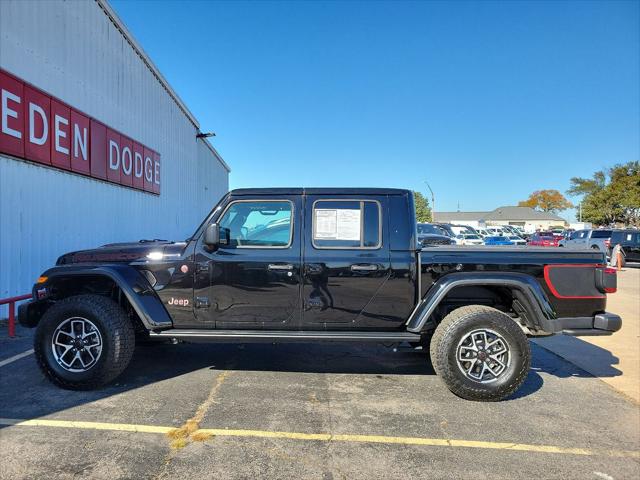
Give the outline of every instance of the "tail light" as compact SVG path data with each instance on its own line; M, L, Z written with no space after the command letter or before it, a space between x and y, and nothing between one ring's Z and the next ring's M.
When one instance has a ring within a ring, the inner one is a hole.
M615 268L607 267L604 270L604 277L605 293L615 293L617 290L617 272Z

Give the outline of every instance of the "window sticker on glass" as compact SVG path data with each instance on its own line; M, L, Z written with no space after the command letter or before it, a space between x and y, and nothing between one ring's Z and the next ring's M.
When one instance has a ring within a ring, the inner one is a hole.
M314 238L320 240L353 240L360 241L361 237L361 211L358 209L315 209L315 227Z
M361 237L361 210L349 209L339 209L337 216L337 240L356 240L360 241Z
M314 238L319 239L335 239L337 234L337 209L315 209L315 227Z

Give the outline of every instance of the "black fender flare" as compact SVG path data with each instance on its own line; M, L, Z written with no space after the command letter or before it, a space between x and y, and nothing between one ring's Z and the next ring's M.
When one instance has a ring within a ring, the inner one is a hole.
M529 275L521 273L495 272L462 272L448 274L441 278L432 285L415 308L406 324L408 332L421 333L435 309L451 290L460 286L498 286L510 288L516 297L524 307L530 320L533 324L527 326L547 332L551 323L557 316L544 291L536 279Z
M165 329L173 325L171 317L160 299L144 276L136 269L128 265L115 265L85 266L60 266L52 268L41 274L48 278L44 284L38 284L34 286L34 299L38 298L36 294L36 290L63 278L90 276L102 276L111 279L123 292L147 330Z

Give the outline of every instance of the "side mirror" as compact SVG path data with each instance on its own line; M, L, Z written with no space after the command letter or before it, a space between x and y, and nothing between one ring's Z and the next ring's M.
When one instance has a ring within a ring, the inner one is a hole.
M216 247L220 242L220 232L219 225L215 223L211 223L213 224L208 225L205 231L204 236L204 244L210 247Z

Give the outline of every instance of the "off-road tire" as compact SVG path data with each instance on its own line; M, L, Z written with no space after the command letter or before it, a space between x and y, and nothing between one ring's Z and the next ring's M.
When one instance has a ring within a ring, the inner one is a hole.
M478 305L459 307L447 315L438 326L431 341L430 350L431 361L435 371L451 392L462 398L477 401L499 401L508 397L518 390L526 378L530 367L531 355L529 342L525 334L512 318L496 309ZM456 358L458 344L463 337L474 330L488 328L500 334L507 343L511 358L510 366L492 383L481 383L467 378L459 368Z
M57 302L47 310L39 322L34 339L34 353L40 369L51 382L65 389L78 390L89 390L97 388L112 381L124 371L131 359L134 351L135 341L134 329L124 310L114 301L104 296L87 294L70 297ZM71 372L61 367L55 360L51 344L53 335L57 327L69 318L78 316L88 319L97 327L102 338L102 351L96 363L85 372Z

